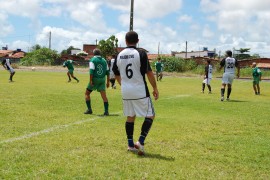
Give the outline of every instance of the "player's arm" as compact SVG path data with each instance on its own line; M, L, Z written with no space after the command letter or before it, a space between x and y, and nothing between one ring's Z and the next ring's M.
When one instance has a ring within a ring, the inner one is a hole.
M152 71L149 71L146 73L149 81L153 89L153 95L156 101L159 97L159 92L158 91L156 82L155 77Z
M225 59L226 58L222 59L221 63L220 61L220 66L218 70L218 71L222 71L221 70L225 65Z
M95 69L95 66L93 62L88 63L90 64L90 82L89 80L90 85L93 85L93 77Z
M107 78L106 87L109 88L110 84L110 73L108 64L107 63L107 68L106 72Z
M121 78L119 70L117 64L117 58L116 58L112 66L113 66L112 70L115 75L115 78L119 84L120 86L121 84Z

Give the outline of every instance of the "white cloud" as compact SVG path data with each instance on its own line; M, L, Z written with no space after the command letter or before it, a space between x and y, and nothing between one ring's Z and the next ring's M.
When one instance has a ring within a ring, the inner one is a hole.
M202 37L207 38L215 37L214 36L214 34L211 30L209 26L210 25L205 25L205 26L202 33Z
M181 22L185 22L189 23L192 22L192 16L187 15L183 15L179 17L178 21Z

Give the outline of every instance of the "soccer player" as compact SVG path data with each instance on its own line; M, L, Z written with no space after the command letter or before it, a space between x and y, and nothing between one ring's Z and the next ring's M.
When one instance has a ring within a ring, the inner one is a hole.
M110 61L109 61L110 75L111 88L114 89L116 89L115 79L115 75L112 69L113 67L114 62L116 57L115 55L112 55L112 57Z
M156 71L156 77L157 81L160 80L160 82L163 76L163 72L162 74L163 70L163 66L164 66L162 62L161 63L161 59L162 58L158 57L158 62L155 63Z
M228 50L227 52L226 50L226 58L223 59L220 64L220 71L223 67L224 69L224 71L222 79L221 96L221 101L224 101L224 97L226 85L228 85L227 92L227 99L225 100L229 101L230 99L230 95L232 90L232 86L233 80L235 76L235 70L237 67L237 76L239 79L240 71L240 67L237 60L236 59L232 57L232 51Z
M254 62L252 63L252 67L253 83L253 87L255 94L256 95L260 95L260 90L259 81L261 81L261 78L262 74L260 69L256 66L256 62Z
M10 56L8 55L3 56L6 58L2 61L2 66L11 73L10 74L9 82L13 82L13 77L15 73L15 70L12 68L10 60L8 57Z
M106 87L108 88L110 84L109 79L109 68L105 59L101 57L101 51L98 49L94 49L93 54L94 52L94 57L90 59L89 65L90 67L90 80L85 92L85 99L87 107L87 110L83 113L86 114L92 114L91 101L90 95L92 91L96 90L100 93L103 100L104 106L104 116L108 116L109 114L109 105L108 100L106 94ZM106 86L105 88L105 84L106 82Z
M74 69L73 65L74 61L72 60L67 59L69 58L64 58L67 60L63 63L63 67L67 67L68 69L67 75L69 79L68 82L71 82L71 77L77 81L78 84L79 80L74 76L73 71L74 73Z
M113 70L115 74L116 79L121 86L122 97L123 103L123 108L124 114L127 118L125 125L126 132L128 144L128 151L136 152L140 155L144 155L144 142L146 137L149 132L155 117L155 113L154 109L148 88L146 83L145 76L146 75L153 89L153 95L156 101L159 97L159 94L156 83L155 77L152 71L146 52L141 49L137 49L136 46L139 41L138 35L135 31L131 31L126 33L125 39L127 47L119 53L117 57L113 66ZM144 123L142 124L140 136L137 142L134 145L133 137L135 117L144 117Z
M205 67L205 72L204 79L202 83L202 93L204 93L205 86L207 83L207 85L209 92L207 93L211 94L212 93L211 91L211 87L210 83L212 78L212 73L213 67L212 69L211 61L209 60L207 60L207 65Z

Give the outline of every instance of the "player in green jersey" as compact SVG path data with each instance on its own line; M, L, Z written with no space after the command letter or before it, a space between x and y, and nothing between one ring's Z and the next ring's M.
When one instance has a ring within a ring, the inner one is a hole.
M74 76L73 71L74 73L74 69L73 65L74 61L72 60L67 59L69 58L64 58L67 60L63 63L63 67L67 67L68 69L67 75L69 79L68 82L71 82L71 77L77 81L78 82L80 81Z
M109 115L109 111L108 110L109 106L108 101L106 94L106 87L108 88L110 84L109 67L108 69L107 61L103 58L101 56L101 51L98 49L96 49L92 52L94 53L94 57L90 59L89 65L90 67L90 80L86 89L85 93L85 97L87 108L87 110L83 113L88 114L92 114L91 101L90 95L92 91L96 90L100 93L104 103L104 114L105 116Z
M256 95L260 95L260 90L259 81L261 81L261 77L262 75L261 70L257 67L255 62L253 62L252 65L252 69L253 83L253 87L255 94Z
M160 80L160 82L163 76L163 72L162 74L163 70L163 66L164 66L162 62L161 63L161 59L162 58L158 57L158 62L155 63L156 71L156 77L157 81Z

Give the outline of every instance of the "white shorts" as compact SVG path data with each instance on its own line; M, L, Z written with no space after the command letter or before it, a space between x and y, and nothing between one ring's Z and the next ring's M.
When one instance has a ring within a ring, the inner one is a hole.
M14 73L16 71L12 68L11 67L8 71L11 73Z
M203 80L203 84L204 83L208 85L210 85L211 79L212 78L207 78Z
M222 84L232 84L234 79L234 74L230 73L224 73L222 79Z
M126 116L135 117L133 116L144 117L148 117L155 116L155 113L151 98L149 97L145 98L136 100L123 100L123 105L124 115Z

